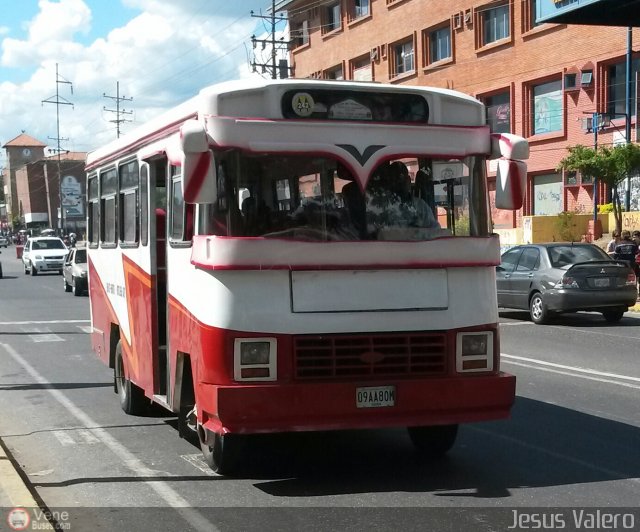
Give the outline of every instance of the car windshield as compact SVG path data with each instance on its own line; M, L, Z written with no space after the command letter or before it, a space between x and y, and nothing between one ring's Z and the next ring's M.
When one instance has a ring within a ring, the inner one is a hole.
M418 155L383 162L372 171L364 191L347 169L339 162L329 158L308 155L294 156L274 154L251 155L232 150L215 154L218 165L217 202L200 210L198 234L215 234L237 237L288 238L302 240L427 240L444 236L488 236L491 231L485 173L485 160L481 157L469 157L458 159L435 159Z
M559 245L548 248L549 256L553 268L561 268L570 264L593 261L611 260L609 256L602 250L596 246Z
M38 250L59 249L66 249L64 243L59 239L46 239L44 240L34 240L32 244L32 250Z
M75 262L78 263L86 263L87 261L87 256L86 249L81 249L76 251L75 258Z

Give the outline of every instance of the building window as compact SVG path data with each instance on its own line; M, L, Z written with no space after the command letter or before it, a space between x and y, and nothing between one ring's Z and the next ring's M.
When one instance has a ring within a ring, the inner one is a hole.
M451 31L450 26L448 23L446 26L435 29L429 32L425 41L428 47L428 50L425 56L428 58L428 64L436 63L436 62L452 58Z
M536 22L536 10L539 0L523 0L523 32L529 31L543 24Z
M508 38L510 35L510 11L508 3L494 8L482 8L481 13L482 39L481 46L485 46L492 43Z
M369 55L365 57L362 57L352 61L351 63L352 79L356 81L373 81L373 77L372 66Z
M294 47L300 47L305 45L309 43L309 25L308 20L304 20L294 24L292 30L292 39Z
M409 40L397 44L393 46L393 75L397 76L411 72L415 70L414 57L414 45L413 40Z
M608 67L607 108L610 118L623 117L625 114L625 107L626 69L626 62L622 61ZM636 75L640 69L640 59L634 59L632 63L631 88L631 94L635 95L636 91L635 82Z
M370 10L370 0L350 0L349 5L349 20L355 20L360 18L369 16L371 11Z
M510 94L508 90L507 91L482 98L483 103L487 106L487 122L492 132L497 133L510 133L511 131Z
M323 75L324 79L337 80L344 80L344 73L342 65L339 65L326 70L325 70Z
M563 113L562 80L555 80L532 86L531 93L531 111L533 119L532 135L536 135L562 131L563 127Z
M337 30L341 28L341 15L340 2L333 2L324 7L324 12L323 29L322 33L328 33Z
M562 175L554 173L552 174L533 176L533 199L534 215L556 215L563 211L562 200L563 196L562 191Z
M565 73L564 78L564 89L567 90L574 90L578 88L577 83L577 74L575 73Z

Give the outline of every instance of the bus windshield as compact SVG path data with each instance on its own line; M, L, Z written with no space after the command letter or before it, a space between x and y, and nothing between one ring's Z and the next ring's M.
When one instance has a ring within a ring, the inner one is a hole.
M215 204L200 206L199 213L198 233L242 237L286 238L310 241L386 240L426 240L446 236L487 236L491 231L484 157L469 157L458 159L404 158L384 162L373 170L364 192L342 163L330 158L307 155L299 156L277 154L257 155L233 150L216 154L218 196Z

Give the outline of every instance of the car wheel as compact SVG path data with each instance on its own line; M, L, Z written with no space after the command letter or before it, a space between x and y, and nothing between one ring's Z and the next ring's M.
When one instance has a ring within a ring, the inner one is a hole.
M4 278L3 277L2 267L0 263L0 279Z
M67 279L63 277L64 287L65 292L70 292L72 289L71 285L68 284L66 280Z
M622 318L624 314L624 310L611 310L607 311L603 311L602 313L605 320L610 323L615 323L619 322Z
M531 320L536 324L543 324L547 322L549 317L549 312L543 300L542 294L536 291L531 298L530 303L530 312Z
M76 296L81 296L82 294L82 290L79 288L75 278L72 278L72 283L73 295Z
M237 469L242 450L242 436L232 434L220 435L216 433L210 435L212 441L212 445L208 445L207 443L201 442L201 449L204 462L215 472L221 475L230 475Z
M24 269L24 273L25 275L29 275L30 272L28 268L27 269L27 265L23 263Z
M31 262L31 268L30 268L32 277L33 276L37 276L38 274L37 268Z

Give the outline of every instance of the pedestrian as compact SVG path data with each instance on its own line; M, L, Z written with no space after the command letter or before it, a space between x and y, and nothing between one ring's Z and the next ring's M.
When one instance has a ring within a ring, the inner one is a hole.
M620 233L618 230L614 230L612 234L612 239L608 244L606 249L607 253L611 255L615 252L615 248L620 241Z

